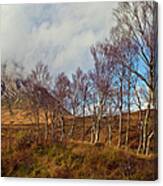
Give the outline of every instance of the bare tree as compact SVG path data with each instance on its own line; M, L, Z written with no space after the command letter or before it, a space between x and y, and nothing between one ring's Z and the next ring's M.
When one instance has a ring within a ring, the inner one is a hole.
M65 131L64 127L65 125L64 114L65 114L61 108L63 108L68 109L69 103L69 90L70 82L67 76L62 72L63 73L61 73L56 77L55 82L54 93L55 97L59 100L60 106L58 109L59 112L58 113L59 120L61 127L61 141L63 141L65 135Z
M112 78L112 72L111 74L112 68L112 63L110 63L103 58L103 53L101 49L102 46L100 44L95 47L91 47L91 53L94 59L95 63L94 68L90 73L90 78L92 82L92 89L93 95L96 95L96 97L92 96L93 99L96 99L92 101L94 102L95 100L95 104L93 108L94 118L95 118L93 124L92 128L94 133L95 138L94 139L94 143L100 142L99 141L101 122L103 117L107 110L106 105L107 100L109 96L109 92L111 91L112 83L111 84ZM110 73L108 73L109 71L110 69Z
M79 88L78 86L79 103L80 104L79 106L81 111L78 112L81 112L82 116L82 140L84 140L85 134L85 124L86 108L88 100L89 88L90 83L88 79L88 75L85 73L79 68L78 68L76 72L76 73L78 84Z
M117 26L113 30L113 34L117 29L122 37L124 35L132 39L136 44L138 48L138 58L139 66L144 66L145 73L140 70L136 70L127 63L123 64L133 73L147 86L148 90L148 96L149 96L147 108L143 125L143 153L145 153L147 144L147 135L148 133L147 128L149 122L150 112L150 108L155 108L155 104L156 100L155 91L157 84L157 78L155 78L155 65L157 58L157 21L157 3L153 2L127 2L123 3L119 3L119 7L115 10L114 14L117 20ZM154 131L150 133L154 134ZM148 136L153 136L152 134Z
M139 139L137 151L137 154L139 154L142 146L143 132L143 124L142 109L142 102L140 94L141 94L141 91L136 88L136 84L135 82L134 89L134 97L135 97L134 101L136 106L137 106L138 110L138 119L137 126L139 135Z
M125 143L125 147L128 148L129 140L130 121L131 115L131 98L133 90L133 88L135 81L135 74L128 68L126 68L126 65L123 65L127 63L130 67L131 68L136 69L135 65L134 67L134 62L137 56L138 49L134 42L130 39L124 37L120 39L120 43L118 44L119 52L120 54L121 52L121 62L124 69L125 67L125 76L123 77L125 82L124 91L124 99L127 105L127 109L126 107L127 113L127 121L126 128Z
M80 101L79 93L80 85L79 86L80 78L81 78L80 75L81 73L80 68L78 68L75 73L76 74L72 74L72 80L70 82L69 86L69 90L68 95L70 102L69 101L70 108L72 111L73 119L71 127L69 134L69 136L73 136L74 129L76 122L76 117L79 111Z
M119 39L119 37L115 38L116 34L114 37L114 41L111 45L108 41L106 43L102 44L102 49L104 56L107 61L107 63L111 65L110 68L111 66L113 70L114 71L110 74L114 77L112 82L111 82L114 86L115 91L116 89L116 99L117 106L119 110L119 121L118 138L117 147L121 147L122 131L123 118L122 118L124 107L124 89L125 85L126 67L123 65L124 61L125 59L126 61L122 48L123 44L122 43ZM108 69L109 75L111 70L111 68Z
M34 115L36 126L37 124L38 136L39 138L39 130L40 118L42 111L44 114L45 121L44 130L44 141L47 142L48 136L48 120L49 112L48 97L46 97L45 91L51 90L49 88L49 86L51 82L51 78L50 74L48 70L48 66L41 63L38 63L36 66L32 71L24 82L24 85L26 89L26 97L27 97L30 109ZM43 99L43 94L45 94L44 97Z
M106 119L108 131L108 142L110 146L112 143L112 131L114 120L114 116L116 115L118 106L117 103L117 91L118 90L114 89L110 92L109 97L107 101L108 109L107 113L108 111Z

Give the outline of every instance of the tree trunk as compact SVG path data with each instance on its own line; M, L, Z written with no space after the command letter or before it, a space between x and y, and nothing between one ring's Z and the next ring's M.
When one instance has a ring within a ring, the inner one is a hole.
M93 125L91 129L91 141L90 141L92 145L94 143L95 139L95 123L93 123Z
M111 105L110 103L109 110L109 116L107 117L108 119L107 118L108 128L108 142L110 146L112 143L112 110Z
M149 155L150 145L151 139L154 135L154 131L152 131L149 135L147 139L147 145L145 155Z
M123 88L123 82L122 84L123 80L121 78L120 80L120 103L119 112L120 110L119 119L119 127L118 136L118 140L117 147L119 148L121 145L121 139L122 133L121 135L122 131L122 114L123 100L123 96L122 98L123 95L122 90L123 92L122 86Z
M39 117L39 110L37 110L35 114L35 119L37 127L37 131L35 132L37 132L36 137L36 143L39 144L40 138L39 140L40 136L40 132L39 129L40 131L39 126L39 122L40 124Z
M119 148L121 145L121 140L122 126L122 111L120 111L119 120L119 124L118 137L118 142L117 147Z
M126 130L125 143L125 148L128 149L129 140L129 136L130 122L130 117L131 119L130 115L131 117L130 104L130 92L131 84L130 86L131 83L129 78L128 83L128 107L127 122ZM131 75L131 73L129 76L130 79Z
M150 105L149 103L148 108L146 111L145 117L143 125L143 136L142 149L142 153L145 154L147 142L147 127L150 114Z
M55 115L52 111L51 116L51 140L53 144L55 141L54 135L55 121Z
M61 123L61 139L62 143L65 135L64 125L65 125L64 121L64 117L62 115L60 119Z
M82 122L83 126L83 130L82 141L84 141L85 135L85 104L83 107L83 124Z
M95 138L94 143L98 143L99 142L100 128L100 120L98 119L96 123L95 132Z
M112 127L110 122L108 125L108 142L110 146L112 143Z
M93 117L92 125L91 132L91 143L93 144L95 140L95 136L96 126L97 119L95 118L97 117L96 114L96 108L94 104Z
M126 130L125 143L125 148L128 149L129 139L129 135L130 121L130 113L129 111L128 115L127 119L128 117L127 122Z
M129 140L129 136L130 124L131 113L130 112L130 105L129 108L127 116L127 123L126 130L125 143L125 148L128 149Z
M55 141L54 134L54 125L56 124L52 123L51 126L51 137L52 145Z
M69 134L70 137L72 138L74 130L74 128L76 120L76 115L75 117L76 114L74 108L73 111L73 120L71 128Z
M137 152L137 154L139 154L141 150L142 144L143 134L143 130L142 132L143 127L142 114L141 108L140 107L139 114L138 119L139 117L138 121L139 135L139 142Z
M109 103L109 115L107 117L107 121L106 121L108 125L107 124L108 130L108 142L110 146L112 143L112 105L113 104Z
M45 114L45 126L44 131L45 129L44 137L45 143L47 143L48 137L48 111L46 109Z
M95 139L94 143L98 143L99 142L100 132L100 125L102 117L103 107L103 101L101 100L98 112L97 118L95 124L96 124L95 127Z

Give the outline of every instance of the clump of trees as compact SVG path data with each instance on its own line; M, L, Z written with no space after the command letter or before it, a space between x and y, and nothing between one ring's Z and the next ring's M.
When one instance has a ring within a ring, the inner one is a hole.
M5 68L2 74L1 91L2 98L5 97L8 102L10 112L12 113L11 105L16 101L13 97L27 100L27 106L34 118L34 122L38 127L38 136L37 140L39 141L39 135L40 117L43 113L44 119L44 140L46 144L49 137L49 131L51 131L51 141L55 143L56 137L56 128L60 127L60 142L68 138L73 138L78 116L82 117L82 125L81 130L83 142L85 139L85 134L90 133L90 143L100 143L100 135L103 119L106 118L105 122L107 126L108 136L107 140L110 145L112 144L112 130L114 126L114 117L118 116L118 134L117 147L120 148L123 146L129 150L130 138L131 114L133 110L138 110L137 125L137 129L139 134L138 138L137 153L149 154L151 140L156 134L156 121L152 120L151 109L157 110L157 19L157 4L153 2L124 2L119 4L114 11L114 16L116 20L116 24L111 31L111 37L90 47L90 52L94 61L93 69L88 72L83 72L79 67L76 71L70 78L63 72L57 75L54 81L48 70L48 66L40 62L27 77L17 76L15 81L16 85L14 89L12 88L13 82L12 78L5 74ZM73 118L68 132L66 134L65 123L65 115L69 115ZM88 115L91 116L91 127L86 131L86 119ZM122 127L125 126L125 139L122 141ZM127 112L127 119L124 120L123 114ZM14 97L9 93L13 89Z

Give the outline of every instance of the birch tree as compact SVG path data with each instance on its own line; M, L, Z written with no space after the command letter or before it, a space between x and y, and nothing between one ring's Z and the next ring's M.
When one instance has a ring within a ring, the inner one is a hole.
M105 58L101 49L102 46L100 44L95 47L93 45L91 48L91 53L95 62L94 64L94 68L90 73L90 78L92 82L92 90L94 95L96 95L97 96L92 96L93 99L95 99L94 112L93 110L95 120L94 120L92 128L94 133L95 138L94 139L94 143L100 142L99 141L100 134L101 122L103 117L107 110L106 105L107 100L109 96L109 92L111 91L112 84L111 79L112 81L112 64L107 62L105 59Z
M58 111L58 116L61 127L61 141L63 141L65 134L65 124L64 113L62 108L68 109L69 99L69 92L70 82L67 76L62 72L63 73L61 73L56 77L55 82L54 93L55 97L59 100L60 106L58 109L59 113Z
M148 103L146 112L143 124L143 153L146 153L147 145L147 138L149 131L147 131L147 127L149 123L150 111L151 108L155 108L156 98L155 94L157 87L157 78L155 78L155 74L157 74L156 66L157 60L157 41L158 43L157 34L158 29L157 18L157 3L150 1L152 2L131 2L119 3L119 7L115 10L114 14L116 18L117 24L113 29L112 33L118 29L121 36L125 35L132 39L136 44L138 48L138 63L141 68L144 66L144 73L140 69L136 70L129 65L128 63L124 63L124 65L142 81L146 86L148 90ZM152 130L151 134L155 133ZM154 136L149 134L149 137Z

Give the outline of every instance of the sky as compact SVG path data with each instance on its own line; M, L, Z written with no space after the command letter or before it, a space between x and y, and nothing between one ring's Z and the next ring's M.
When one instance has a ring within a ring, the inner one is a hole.
M75 71L77 67L87 71L92 67L94 62L90 53L90 46L109 37L110 30L114 24L114 20L112 15L113 9L117 7L117 2L105 2L101 3L95 2L97 3L73 3L51 4L33 4L1 5L0 13L1 17L1 23L0 27L1 33L1 57L2 63L6 62L11 65L15 61L18 63L23 64L28 73L40 61L45 64L48 64L51 73L55 75L62 71L69 75Z

